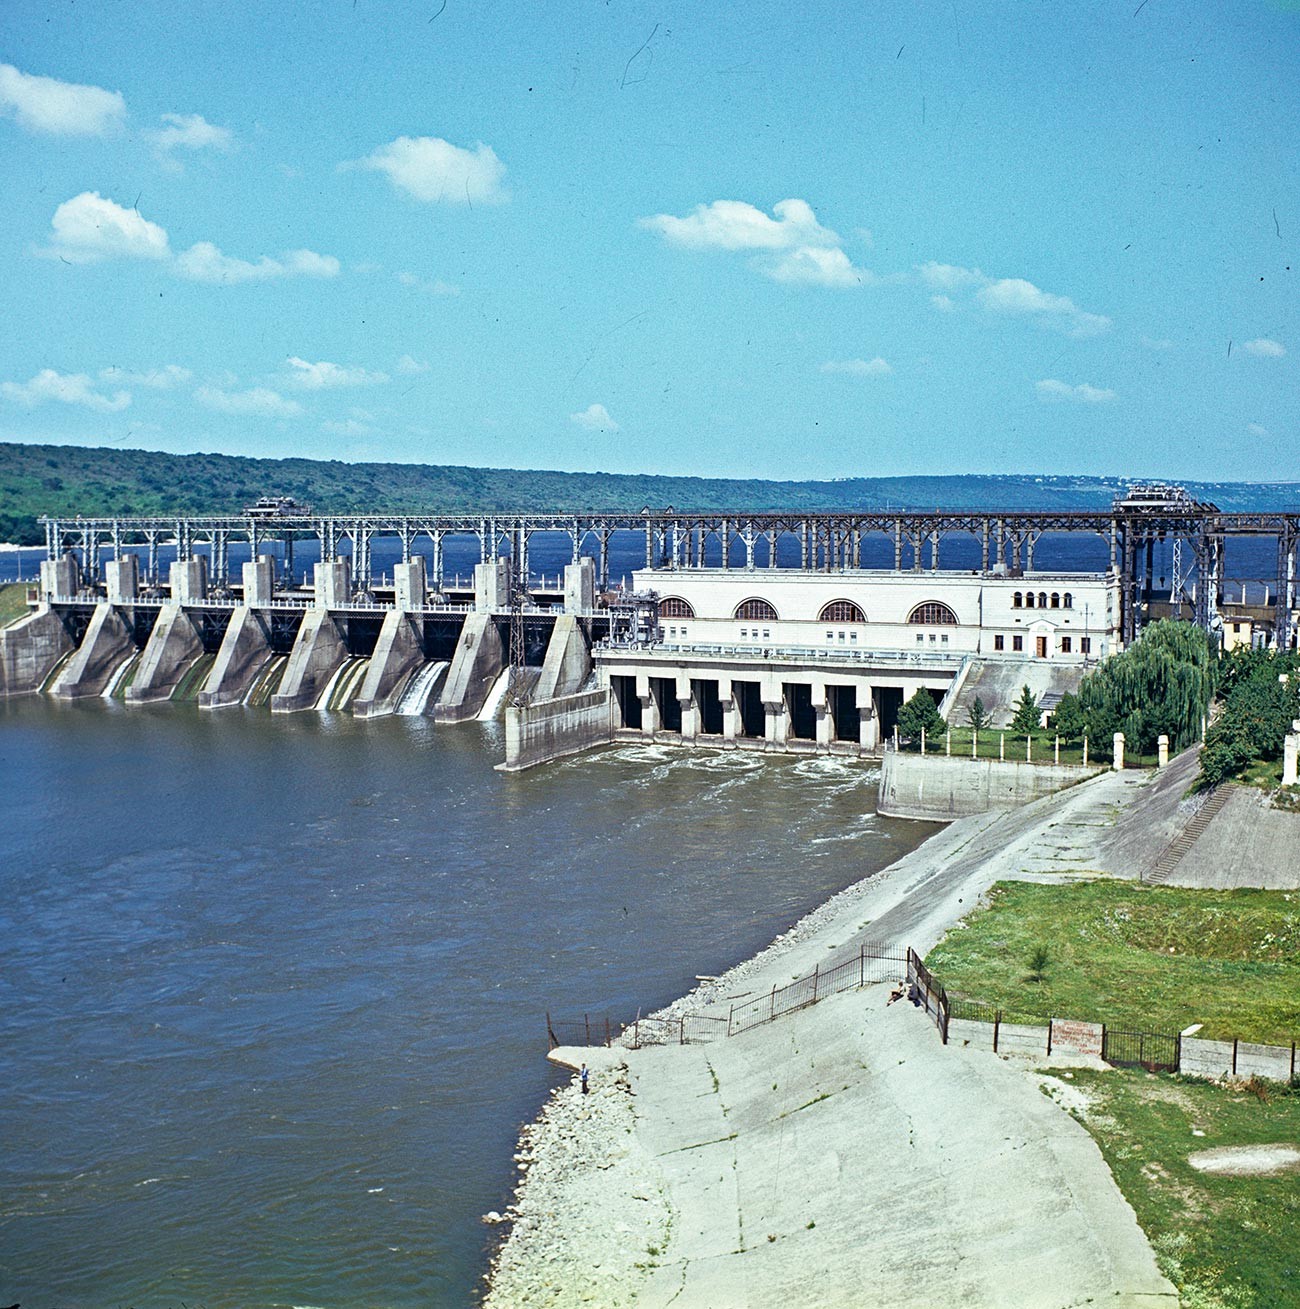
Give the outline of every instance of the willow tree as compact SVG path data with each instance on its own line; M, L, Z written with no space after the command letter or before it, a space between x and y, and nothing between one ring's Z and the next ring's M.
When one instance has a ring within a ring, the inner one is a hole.
M1110 659L1082 680L1077 698L1092 739L1104 740L1117 731L1123 731L1128 748L1147 755L1154 751L1160 734L1168 735L1172 750L1182 750L1198 738L1214 692L1216 666L1209 642L1203 630L1181 620L1167 619L1148 626L1133 647Z

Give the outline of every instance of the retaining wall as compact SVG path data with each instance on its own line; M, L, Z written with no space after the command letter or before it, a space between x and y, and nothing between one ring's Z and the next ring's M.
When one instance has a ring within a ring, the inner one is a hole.
M991 760L903 753L890 749L884 753L877 805L878 812L884 816L946 821L999 809L1016 808L1086 780L1102 770L1096 767Z
M73 643L57 613L46 605L0 631L0 698L36 693L61 658L72 648Z
M535 702L526 706L507 706L505 714L506 738L506 761L498 767L505 771L518 771L613 741L613 704L608 688L601 689Z

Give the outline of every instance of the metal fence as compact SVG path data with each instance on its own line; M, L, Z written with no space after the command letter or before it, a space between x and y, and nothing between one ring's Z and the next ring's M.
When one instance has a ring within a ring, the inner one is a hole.
M1112 1065L1130 1067L1141 1067L1153 1072L1160 1071L1177 1072L1181 1061L1181 1038L1176 1035L1117 1030L1103 1027L1102 1059Z
M686 1044L732 1036L809 1006L830 994L889 981L913 981L912 961L930 978L915 953L870 942L848 957L787 984L730 1007L726 1015L695 1013L637 1018L627 1024L611 1023L607 1015L584 1015L579 1019L559 1019L546 1014L549 1048L561 1045L611 1045L617 1040L633 1048L666 1044ZM925 1004L930 1008L933 996L927 988Z

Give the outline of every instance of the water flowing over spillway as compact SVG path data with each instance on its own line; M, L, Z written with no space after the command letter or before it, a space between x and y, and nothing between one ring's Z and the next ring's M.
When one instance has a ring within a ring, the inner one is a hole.
M511 671L508 667L500 673L493 685L477 717L478 722L486 722L494 720L499 714L501 706L510 684Z
M415 672L401 696L395 708L395 714L402 716L422 716L426 711L428 702L437 682L450 666L445 660L424 665Z

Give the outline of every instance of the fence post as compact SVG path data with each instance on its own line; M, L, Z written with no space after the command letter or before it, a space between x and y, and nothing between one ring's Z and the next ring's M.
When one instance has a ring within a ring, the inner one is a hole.
M683 1014L680 1023L680 1031L679 1044L684 1045L685 1041L684 1030L685 1032L685 1015Z
M1182 1036L1181 1032L1175 1037L1175 1066L1174 1071L1181 1074L1181 1054Z
M589 1016L584 1012L584 1018L585 1042L586 1046L590 1047L591 1043Z
M1238 1038L1234 1037L1233 1043L1232 1060L1232 1076L1237 1076L1238 1049Z
M993 1040L993 1052L997 1054L999 1045L999 1038L1001 1015L1001 1009L995 1010L995 1016Z
M1290 1069L1290 1079L1293 1083L1296 1078L1296 1043L1294 1040L1291 1044Z
M554 1034L549 1011L546 1011L546 1023L548 1039L548 1045L551 1049L555 1048L555 1043ZM1293 1047L1293 1056L1292 1063L1294 1068L1294 1044Z
M865 984L865 943L860 947L860 980L859 984L860 990Z
M732 1033L732 1020L734 1012L734 1003L729 1008L727 1024L727 1036L730 1037Z
M1107 1056L1108 1052L1107 1033L1107 1027L1104 1022L1102 1025L1102 1060L1109 1063Z
M1053 1019L1049 1017L1048 1025L1047 1044L1047 1056L1051 1057L1052 1051L1053 1029Z
M611 1041L610 1026L608 1015L605 1016L605 1046L610 1047L612 1043Z
M813 1003L816 1003L818 999L819 975L819 963L815 968L813 979Z
M770 1016L769 1021L774 1021L775 1013L775 993L776 987L774 982L772 989L770 1000Z

